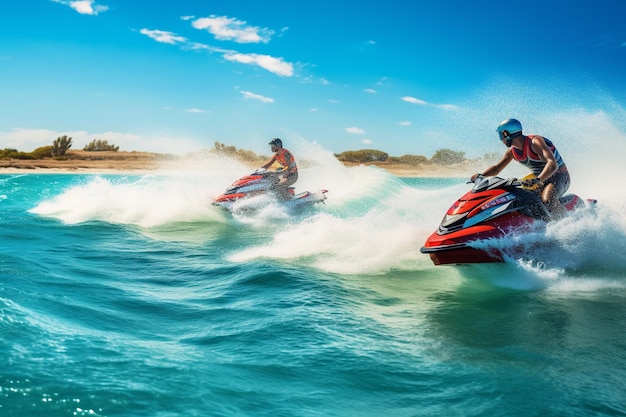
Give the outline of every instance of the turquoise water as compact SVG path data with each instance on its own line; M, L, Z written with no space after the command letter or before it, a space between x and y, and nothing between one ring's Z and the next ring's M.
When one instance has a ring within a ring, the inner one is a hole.
M586 210L547 229L546 234L523 236L529 256L500 265L436 267L418 250L451 203L468 187L463 179L400 179L374 168L334 169L332 176L317 176L304 168L297 190L329 188L327 204L299 213L286 213L274 206L251 217L230 216L211 206L209 200L239 175L227 169L212 174L188 172L148 176L65 174L0 174L0 416L13 416L599 416L626 416L626 225L619 214L624 202L600 202L595 210Z

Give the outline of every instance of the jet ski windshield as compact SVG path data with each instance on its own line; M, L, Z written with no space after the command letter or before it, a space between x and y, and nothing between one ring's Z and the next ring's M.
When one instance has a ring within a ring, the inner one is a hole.
M520 184L516 178L503 178L495 176L493 177L486 177L479 175L475 180L472 189L473 192L481 192L496 189L507 189L514 188L520 186Z

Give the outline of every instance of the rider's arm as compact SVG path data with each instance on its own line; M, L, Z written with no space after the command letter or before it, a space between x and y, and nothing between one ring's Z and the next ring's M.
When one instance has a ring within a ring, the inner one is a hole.
M270 160L267 163L262 166L261 167L261 168L266 169L270 167L276 160L276 155L274 154Z
M493 165L488 168L480 174L474 174L471 178L473 182L478 175L489 176L493 176L498 174L512 161L513 157L512 151L509 147L499 162Z
M533 150L538 155L540 159L546 163L542 171L537 177L541 182L547 181L550 177L556 173L558 169L558 164L552 152L548 147L543 137L538 135L533 137L530 145Z

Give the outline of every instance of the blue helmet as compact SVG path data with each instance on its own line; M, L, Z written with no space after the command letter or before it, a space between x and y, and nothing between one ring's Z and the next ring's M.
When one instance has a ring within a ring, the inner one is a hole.
M274 138L268 143L271 145L275 145L281 148L282 148L282 140L278 138Z
M522 134L522 126L520 122L516 119L509 118L501 122L496 129L499 135L499 140L505 140L506 146L510 147L513 138Z

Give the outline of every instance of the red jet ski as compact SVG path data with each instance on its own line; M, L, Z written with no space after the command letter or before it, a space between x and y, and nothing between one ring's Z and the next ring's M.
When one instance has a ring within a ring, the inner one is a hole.
M226 189L224 193L214 198L213 204L231 212L247 212L257 210L273 202L275 202L289 209L296 209L322 202L327 199L325 194L329 191L324 189L313 192L306 191L296 194L294 187L288 187L285 194L277 192L276 185L279 180L280 171L271 171L261 168L248 175L243 176L234 182Z
M516 179L506 179L498 177L484 177L479 175L475 180L472 189L461 197L449 208L436 231L432 233L420 250L423 254L428 254L435 265L504 262L503 253L495 247L491 248L484 244L475 244L490 239L495 239L529 232L550 221L550 214L536 191L525 187ZM575 194L568 194L561 197L561 202L568 212L584 206L586 202ZM587 200L594 203L596 200Z

